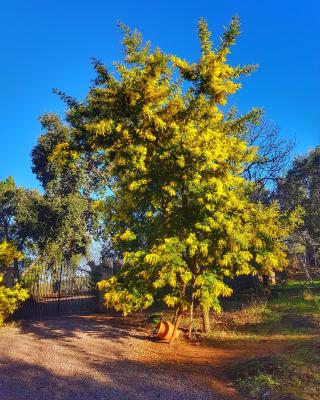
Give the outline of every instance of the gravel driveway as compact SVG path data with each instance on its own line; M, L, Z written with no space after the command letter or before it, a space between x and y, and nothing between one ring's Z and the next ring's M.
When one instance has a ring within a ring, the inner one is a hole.
M210 365L196 365L189 357L183 362L168 361L167 353L175 350L164 344L155 342L149 339L148 332L129 320L123 320L102 315L84 316L52 318L24 322L19 326L10 326L0 330L0 400L114 400L154 399L179 400L207 399L217 400L207 380L203 381L204 377L210 374Z

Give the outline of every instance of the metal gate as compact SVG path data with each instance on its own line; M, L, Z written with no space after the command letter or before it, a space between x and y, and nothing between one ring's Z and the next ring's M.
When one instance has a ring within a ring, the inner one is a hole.
M23 287L28 289L30 297L22 306L17 313L16 317L21 318L53 315L74 314L81 314L95 312L97 309L97 303L95 287L92 281L90 270L85 267L79 267L75 268L67 265L62 265L56 270L50 270L43 268L34 268L22 274L19 280Z

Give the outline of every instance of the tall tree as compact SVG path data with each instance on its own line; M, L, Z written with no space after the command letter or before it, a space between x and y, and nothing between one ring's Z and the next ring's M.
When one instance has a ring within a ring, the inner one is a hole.
M18 202L18 193L25 190L17 187L12 177L9 177L5 180L0 182L0 272L4 273L4 284L12 284L14 271L11 267L15 266L17 270L19 265L23 264L25 261L24 255L28 246L26 242L26 238L21 235L19 221L19 215L18 208L26 205L22 202Z
M279 270L286 265L284 240L297 219L295 214L288 218L281 214L277 204L265 205L251 201L250 196L254 187L243 175L246 167L256 159L256 149L244 140L244 124L257 123L261 114L260 110L254 109L242 117L223 110L228 98L241 88L239 78L254 71L256 66L230 66L226 59L240 31L238 18L234 18L219 43L214 49L206 21L202 20L198 24L201 52L198 62L190 63L174 55L167 55L159 49L152 50L150 43L144 44L140 33L123 26L124 62L116 64L116 74L111 74L102 63L95 61L97 77L84 102L78 102L63 95L69 107L67 114L68 127L72 133L71 140L64 145L57 144L52 152L57 163L68 159L67 168L76 168L83 159L90 160L103 176L99 193L103 195L96 203L104 215L106 232L112 237L115 246L124 256L124 265L120 274L100 283L100 288L105 291L105 303L126 314L151 305L155 296L161 296L167 306L176 308L176 323L183 311L200 303L206 314L209 309L220 310L219 297L231 295L231 289L225 284L225 278L245 274L269 273L273 270Z
M296 232L289 238L290 250L293 256L299 260L300 266L304 268L308 277L311 277L310 272L310 268L320 276L320 227L319 223L320 219L320 145L311 150L304 156L297 157L294 161L292 166L288 171L285 177L279 182L278 189L278 195L281 206L284 210L289 211L299 206L303 207L304 211L304 222Z
M90 246L92 235L96 228L96 212L92 206L91 193L88 185L91 168L84 158L80 158L78 153L69 150L69 145L72 135L72 128L62 123L55 114L44 114L40 120L44 133L39 137L36 145L32 151L32 169L41 183L45 192L41 203L38 208L38 223L46 229L38 236L39 256L50 268L55 268L63 262L69 262L76 255L87 255ZM59 153L59 158L55 156Z
M4 240L9 241L13 240L14 236L14 220L13 222L14 216L14 198L16 190L16 186L13 177L9 177L5 180L0 182L0 241Z

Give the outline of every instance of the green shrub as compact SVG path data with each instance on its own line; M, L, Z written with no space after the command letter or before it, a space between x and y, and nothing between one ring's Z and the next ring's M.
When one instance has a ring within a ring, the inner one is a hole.
M16 311L20 304L26 300L29 296L27 290L23 288L18 284L11 288L7 287L2 284L3 277L0 274L0 327L6 319Z

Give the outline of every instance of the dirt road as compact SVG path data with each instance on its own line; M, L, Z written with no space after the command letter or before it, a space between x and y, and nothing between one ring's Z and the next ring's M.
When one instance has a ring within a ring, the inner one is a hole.
M212 367L208 362L198 362L196 352L185 356L179 346L175 349L168 349L167 345L150 340L148 331L129 320L123 320L102 315L88 316L65 317L28 321L16 326L10 326L0 330L0 400L131 400L140 399L191 400L195 399L214 400L221 398L214 394L214 388L209 379ZM176 361L172 355L176 352L178 356Z

